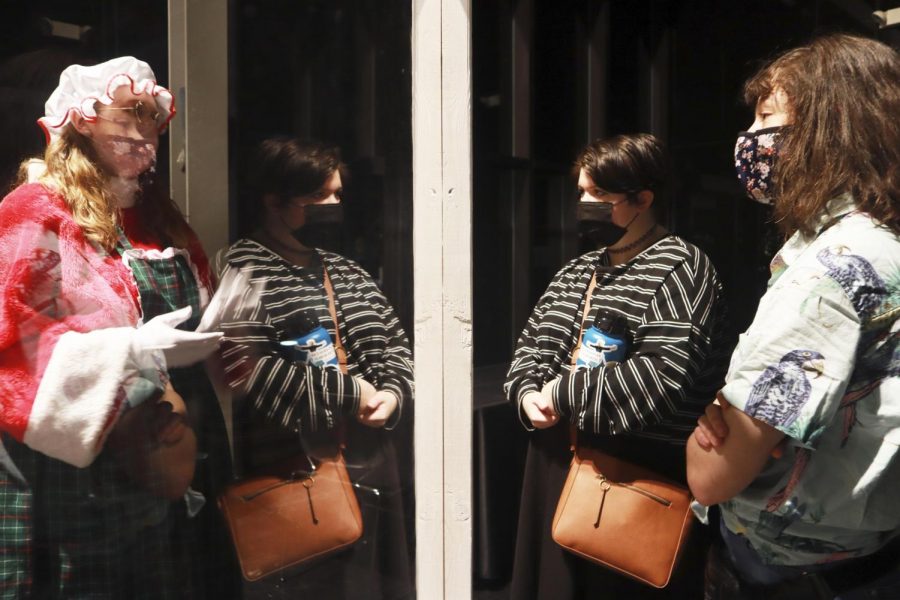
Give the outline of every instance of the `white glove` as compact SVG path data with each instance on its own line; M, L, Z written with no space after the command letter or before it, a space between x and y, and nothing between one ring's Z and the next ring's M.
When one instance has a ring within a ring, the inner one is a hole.
M200 333L180 330L175 328L191 316L192 308L188 306L181 309L157 316L136 330L132 343L133 349L138 352L162 350L168 367L181 367L191 365L204 359L217 349L223 332Z

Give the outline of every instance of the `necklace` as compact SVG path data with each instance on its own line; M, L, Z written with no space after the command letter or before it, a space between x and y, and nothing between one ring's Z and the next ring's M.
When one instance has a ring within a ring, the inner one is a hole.
M636 240L628 245L618 248L614 248L606 247L606 252L613 254L617 254L624 253L639 247L647 241L658 228L658 224L655 224Z

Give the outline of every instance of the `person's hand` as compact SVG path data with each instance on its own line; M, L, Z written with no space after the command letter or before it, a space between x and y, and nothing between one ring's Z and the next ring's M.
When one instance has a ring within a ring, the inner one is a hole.
M188 420L187 409L183 399L169 383L163 394L153 406L153 412L150 425L151 429L150 436L154 443L165 446L173 446L183 441L185 435L192 431Z
M541 392L534 391L526 393L522 401L522 409L535 428L540 429L548 428L556 424L559 420L559 416L554 409L552 399L552 390L558 380L554 380L545 385Z
M217 349L224 333L218 332L206 332L202 333L180 330L175 328L191 316L192 308L188 306L181 309L156 316L138 329L133 341L133 345L137 351L162 350L168 367L181 367L191 365L204 359Z
M715 401L707 406L704 414L698 419L698 423L694 432L695 439L700 447L705 450L709 450L720 447L728 435L729 431L728 426L724 418L724 412L730 405L727 401L722 405L717 397Z
M162 395L155 399L148 400L124 413L113 428L107 444L114 453L125 474L136 483L154 495L172 500L179 498L184 494L193 478L196 461L197 444L195 435L189 423L186 406L180 395L168 384Z
M372 384L360 377L353 377L359 386L360 394L359 403L355 417L361 422L364 422L364 416L371 412L369 408L377 391Z
M377 391L372 384L360 377L353 377L359 386L360 392L360 412L362 407L368 405L374 395Z
M375 428L383 427L398 405L398 398L394 393L388 390L381 390L376 392L371 397L365 406L360 403L360 410L357 416L359 422L367 426Z
M694 431L694 437L700 447L706 451L722 446L729 433L729 429L725 419L725 412L732 409L730 404L719 392L715 401L707 406L704 414L698 419L698 423ZM783 457L786 439L772 449L771 455L773 459Z

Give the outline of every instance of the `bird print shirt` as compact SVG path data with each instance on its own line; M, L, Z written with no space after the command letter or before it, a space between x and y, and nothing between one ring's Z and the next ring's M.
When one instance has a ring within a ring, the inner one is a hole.
M813 237L794 234L773 259L769 284L751 327L742 335L731 361L722 394L731 405L785 433L787 446L781 459L771 459L749 487L721 507L728 530L745 536L766 564L807 565L871 554L900 532L900 457L897 452L900 441L900 321L900 237L858 210L847 195L832 200Z

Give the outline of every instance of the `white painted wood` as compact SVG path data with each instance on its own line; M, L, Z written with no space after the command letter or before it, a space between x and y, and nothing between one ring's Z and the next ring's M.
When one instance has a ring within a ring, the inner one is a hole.
M442 0L442 142L443 164L443 337L444 392L443 396L444 472L444 598L456 600L468 600L472 593L471 561L472 539L472 230L471 220L472 208L471 45L470 0Z
M900 8L894 8L886 11L874 11L873 14L877 22L880 29L896 26L896 25L900 24Z
M443 474L443 314L442 224L441 57L441 0L413 0L411 53L412 57L413 210L413 224L415 331L414 344L416 399L414 435L416 521L416 577L417 597L423 599L444 599Z
M182 211L186 212L185 136L185 127L186 113L184 105L186 72L185 11L185 0L168 0L168 41L169 51L168 78L166 84L175 98L176 115L170 122L168 128L168 138L170 154L170 195Z
M228 3L220 0L169 0L169 50L170 86L176 98L178 113L170 129L170 162L172 194L210 255L228 243L229 196L228 179Z
M412 73L413 85L413 154L416 404L415 442L417 594L419 598L464 600L471 597L471 437L472 409L471 201L472 180L471 123L470 10L469 0L415 0L413 7Z

